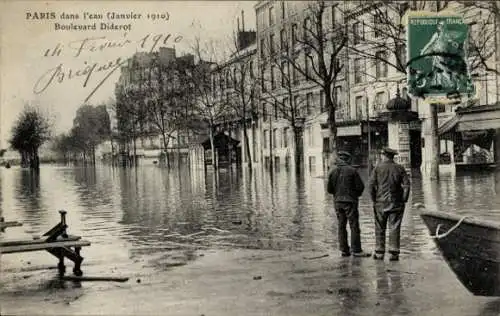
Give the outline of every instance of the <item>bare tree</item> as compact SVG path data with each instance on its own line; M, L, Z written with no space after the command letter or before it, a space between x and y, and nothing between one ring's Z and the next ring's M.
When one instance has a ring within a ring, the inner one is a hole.
M129 69L125 73L128 77L125 85L118 85L116 92L116 101L112 107L113 107L117 117L117 123L118 137L122 147L120 151L130 153L129 144L132 142L134 157L134 164L137 164L137 137L141 136L146 132L147 122L146 110L144 105L145 97L144 89L145 85L145 67L140 65L136 58L132 57L130 61Z
M308 108L306 100L300 93L297 88L299 81L299 73L289 61L285 58L278 57L270 57L265 65L261 65L261 70L257 82L259 82L262 93L262 108L259 113L262 115L264 119L269 121L269 144L270 156L272 158L273 140L273 130L272 126L273 120L285 120L289 125L293 133L293 139L295 148L294 153L294 162L297 174L302 171L303 149L303 123L301 120L313 112L311 101ZM271 42L272 38L264 40L265 45L261 48L266 56L273 56L276 52L276 43ZM280 48L284 51L289 47L283 42ZM270 163L271 169L273 163L271 158ZM320 112L324 109L318 109Z
M256 46L249 43L245 43L245 38L240 38L239 29L237 34L233 37L233 49L227 62L218 68L214 79L221 81L223 75L226 79L226 89L222 89L227 95L222 97L227 103L230 114L229 120L237 120L242 128L245 146L244 150L248 159L248 166L252 171L252 159L248 134L248 122L257 118L258 106L257 108L258 94L258 82L256 72L257 67ZM217 83L213 81L212 88L217 90Z
M145 99L145 106L147 118L147 122L153 125L157 131L159 131L162 137L163 146L165 150L165 158L168 166L169 163L167 149L174 133L179 131L184 121L183 111L181 107L185 92L187 91L183 84L184 68L190 66L177 59L169 62L162 62L157 56L152 59L147 71L146 86L144 87Z
M328 124L330 132L329 144L331 158L336 156L337 146L337 130L335 114L338 104L333 90L345 66L340 62L347 42L348 36L342 21L327 13L342 11L338 3L321 0L306 2L305 17L300 31L296 23L292 24L291 30L284 34L285 39L282 43L284 49L270 57L277 58L286 62L305 79L319 86L324 92L325 108L328 114ZM295 121L302 117L294 117ZM299 121L297 126L301 125Z
M222 94L223 89L218 89L213 85L214 81L212 80L219 67L214 54L215 49L213 43L206 45L202 45L200 37L196 37L192 48L197 62L193 67L186 72L188 81L193 90L194 97L195 99L193 103L192 119L202 123L208 130L209 137L211 148L211 158L214 169L218 169L218 164L216 158L216 150L214 142L214 134L216 125L221 123L227 116L230 113L229 104ZM228 78L221 77L220 84L223 85Z

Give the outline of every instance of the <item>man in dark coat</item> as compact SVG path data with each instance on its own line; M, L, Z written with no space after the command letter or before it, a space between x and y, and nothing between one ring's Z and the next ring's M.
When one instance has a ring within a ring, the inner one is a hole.
M351 234L351 244L353 256L360 257L366 257L371 255L362 252L360 233L358 204L358 200L364 189L364 185L359 174L355 168L350 165L351 156L348 152L338 152L336 164L329 173L328 177L327 188L328 193L333 194L335 203L335 209L338 220L338 238L341 255L346 257L351 255L351 250L348 243L347 232L347 223L349 223Z
M382 149L382 162L377 165L374 169L369 182L369 187L371 198L374 204L375 230L376 248L373 257L378 260L384 260L385 249L386 229L389 228L389 246L390 260L395 261L399 260L400 248L400 231L406 202L408 201L410 189L410 182L409 177L403 166L394 162L394 157L398 152L389 148Z

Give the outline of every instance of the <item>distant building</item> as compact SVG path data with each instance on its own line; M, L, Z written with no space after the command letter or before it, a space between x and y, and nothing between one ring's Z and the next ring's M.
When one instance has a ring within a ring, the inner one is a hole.
M163 153L169 155L170 160L176 155L182 155L186 160L188 146L194 134L188 129L171 131L171 126L163 125L164 130L168 129L168 133L164 140L161 130L158 125L162 114L165 120L170 119L171 113L162 113L144 102L151 102L151 93L159 93L168 89L176 90L184 86L180 79L172 69L184 63L190 65L194 64L194 55L177 56L174 48L160 47L159 51L150 53L142 52L134 54L128 61L127 65L122 67L119 79L115 86L116 103L122 102L128 104L121 108L118 104L115 109L111 109L112 115L110 115L112 129L114 140L119 146L113 147L113 155L119 155L133 156L157 159ZM183 105L188 107L187 103Z

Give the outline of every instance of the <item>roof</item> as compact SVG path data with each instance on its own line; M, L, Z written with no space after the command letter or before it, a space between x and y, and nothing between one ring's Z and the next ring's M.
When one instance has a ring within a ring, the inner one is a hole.
M235 147L241 142L228 136L222 132L217 133L219 134L214 135L214 147L218 149L221 148L226 148L226 146L231 145ZM210 138L208 138L204 141L203 141L201 145L203 146L205 150L210 149L211 149Z

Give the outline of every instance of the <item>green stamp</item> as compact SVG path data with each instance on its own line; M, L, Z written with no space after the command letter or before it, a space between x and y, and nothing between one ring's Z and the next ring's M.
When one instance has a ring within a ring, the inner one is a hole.
M408 92L414 97L448 99L449 96L466 96L470 97L476 93L473 85L467 63L467 48L469 27L460 16L440 16L436 15L420 16L410 16L408 18L407 35L409 64L407 70Z

